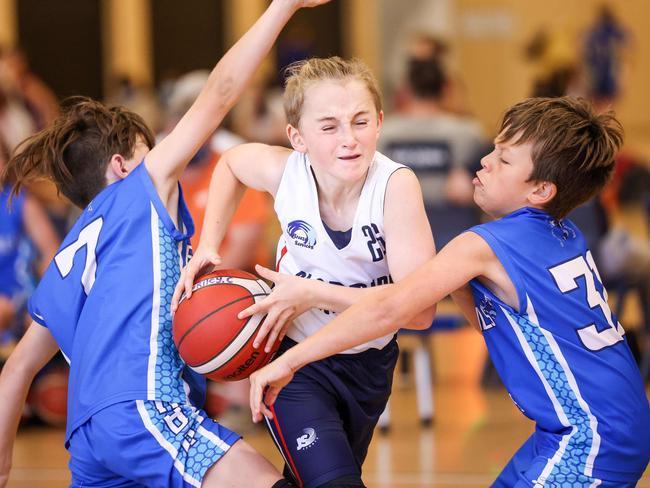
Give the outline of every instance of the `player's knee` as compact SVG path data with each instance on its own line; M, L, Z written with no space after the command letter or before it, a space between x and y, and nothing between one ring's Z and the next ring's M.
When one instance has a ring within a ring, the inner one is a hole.
M359 475L352 475L338 478L330 481L324 484L319 486L319 488L365 488L364 484Z

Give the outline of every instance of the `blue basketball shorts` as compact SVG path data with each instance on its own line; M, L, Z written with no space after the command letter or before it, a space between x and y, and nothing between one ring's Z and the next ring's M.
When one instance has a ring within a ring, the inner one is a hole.
M537 452L535 434L533 434L515 454L491 486L493 488L517 488L532 487L536 488L551 487L563 487L568 486L589 488L593 486L600 488L635 488L636 482L630 481L626 482L618 481L598 480L580 473L565 473L552 471L545 477L544 472L549 460L547 456L541 455Z
M387 403L392 387L393 372L399 352L396 340L392 341L381 350L372 349L356 354L339 354L310 364L298 370L290 383L283 388L272 408L274 418L266 421L271 434L285 461L285 478L293 477L299 487L314 488L343 476L359 476L377 422ZM279 354L294 346L295 342L285 337L280 347Z
M188 487L199 487L208 469L221 458L240 437L209 418L205 412L187 404L135 400L115 404L101 410L73 432L69 439L70 467L73 487L139 487L143 486Z

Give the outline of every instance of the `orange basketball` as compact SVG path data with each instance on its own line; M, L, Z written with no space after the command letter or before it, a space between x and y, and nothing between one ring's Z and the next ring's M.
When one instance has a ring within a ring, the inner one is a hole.
M265 353L262 343L259 349L253 349L253 341L262 323L265 316L257 315L244 319L237 319L238 313L266 297L271 291L269 287L262 279L244 271L231 269L215 271L195 279L190 300L182 296L173 321L173 333L174 341L181 357L193 370L215 381L236 381L246 378L256 370L268 363L276 352L279 342L276 342L271 352Z

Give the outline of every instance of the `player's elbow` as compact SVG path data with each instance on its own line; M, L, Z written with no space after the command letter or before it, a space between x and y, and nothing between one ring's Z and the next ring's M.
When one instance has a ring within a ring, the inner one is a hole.
M410 329L420 330L424 330L430 327L435 316L437 307L434 305L416 314L406 327Z
M401 328L408 328L412 318L407 308L399 296L390 290L396 285L389 285L381 291L381 294L377 297L373 307L373 319L379 329L384 335L395 332Z

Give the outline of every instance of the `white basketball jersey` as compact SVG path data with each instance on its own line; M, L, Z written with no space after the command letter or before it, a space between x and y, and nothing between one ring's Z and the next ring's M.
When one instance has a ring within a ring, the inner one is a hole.
M276 261L280 272L350 287L368 287L392 283L386 258L386 249L384 235L384 199L389 178L395 171L405 166L396 163L377 152L370 166L361 194L353 223L350 242L343 249L338 249L327 232L321 219L316 182L307 155L294 151L288 159L275 199L275 209L282 228L282 234L279 240ZM335 312L317 309L311 309L295 319L287 332L288 337L299 342L313 334L335 317ZM370 348L382 348L393 338L391 334L348 350L344 353L358 353Z

